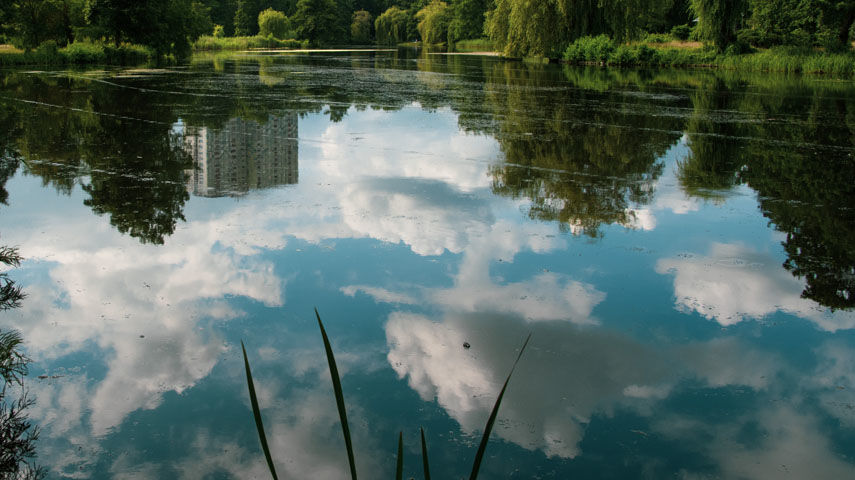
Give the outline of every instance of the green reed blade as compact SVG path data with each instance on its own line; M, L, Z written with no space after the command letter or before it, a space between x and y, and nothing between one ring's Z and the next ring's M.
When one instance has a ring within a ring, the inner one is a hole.
M246 378L254 417L260 441L271 475L274 480L278 479L268 445L263 425L253 381L249 362L243 341L241 339L241 344L245 365Z
M488 440L498 413L499 407L511 376L524 351L531 336L530 332L524 343L498 396L485 427L483 435L475 457L472 471L470 475L470 480L476 480L480 467L486 448Z
M341 424L347 452L352 480L357 479L353 450L344 401L343 393L340 380L331 345L316 307L315 312L322 336L328 362Z
M402 432L399 432L398 447L397 451L396 474L396 480L403 480L403 451Z
M424 480L430 480L429 463L428 459L428 455L425 438L424 432L423 428L420 427L421 442L423 463L424 471Z

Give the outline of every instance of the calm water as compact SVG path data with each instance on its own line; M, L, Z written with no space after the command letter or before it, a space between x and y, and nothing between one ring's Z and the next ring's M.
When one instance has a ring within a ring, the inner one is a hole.
M1 244L17 245L26 262L9 273L28 293L21 308L0 314L0 327L20 329L30 358L31 419L41 427L37 459L56 478L267 478L250 409L239 341L246 343L279 476L308 479L347 478L347 462L324 352L312 309L318 307L336 351L355 442L357 467L363 478L392 478L398 431L405 435L405 477L422 478L418 428L424 427L435 478L467 477L488 413L527 333L533 337L509 385L480 478L853 478L855 472L855 84L833 80L739 75L727 72L602 70L508 62L490 58L397 52L196 58L188 65L161 70L0 71Z

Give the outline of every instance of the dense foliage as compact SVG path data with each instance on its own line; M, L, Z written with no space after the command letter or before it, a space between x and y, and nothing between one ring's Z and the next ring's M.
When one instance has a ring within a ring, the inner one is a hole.
M855 18L855 1L849 0L383 0L123 0L15 0L0 3L0 43L10 43L29 52L46 43L60 47L76 42L108 42L117 47L129 42L150 48L158 55L185 55L194 41L202 36L220 38L257 36L285 40L306 41L313 45L384 44L418 41L428 44L455 43L470 40L489 39L493 48L510 57L540 56L559 58L578 39L605 35L619 47L632 45L653 33L661 41L702 41L715 51L736 54L759 48L789 46L821 52L851 51Z

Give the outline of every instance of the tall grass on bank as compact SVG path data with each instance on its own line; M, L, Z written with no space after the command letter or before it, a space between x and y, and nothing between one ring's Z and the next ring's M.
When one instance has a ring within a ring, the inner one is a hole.
M124 65L135 65L149 63L156 60L157 56L153 50L144 46L133 44L122 44L117 47L115 45L98 42L81 41L72 43L60 49L54 41L46 41L35 49L28 52L14 51L0 51L0 66L29 65L105 64Z
M453 43L453 50L457 52L472 52L493 51L493 43L488 39L483 38L479 39L475 39L463 40Z
M340 379L331 345L318 311L314 310L323 341L332 380L334 394L339 414L352 480L357 480L353 448ZM496 419L501 402L511 377L531 337L530 333L522 346L502 387L487 421L473 464L469 479L476 480L482 463L488 441ZM273 464L264 430L248 357L242 341L241 345L244 361L248 388L255 422L264 454L271 474L274 480L278 478ZM402 479L403 465L403 434L399 432L397 446L396 469L395 479ZM430 472L424 430L420 427L420 432L423 468L425 480L430 480Z
M732 48L720 54L710 49L698 48L693 49L658 46L652 47L645 44L625 45L616 43L604 34L596 37L583 37L568 46L563 55L565 61L575 64L593 64L615 66L637 66L714 67L737 70L771 72L817 74L826 74L847 78L855 76L855 53L827 53L791 47L778 47L757 52L739 53Z
M309 44L308 40L302 40L289 39L281 40L277 39L271 35L267 36L256 35L256 36L225 37L203 36L199 37L193 44L193 50L199 51L241 50L264 48L274 48L295 49L308 48Z

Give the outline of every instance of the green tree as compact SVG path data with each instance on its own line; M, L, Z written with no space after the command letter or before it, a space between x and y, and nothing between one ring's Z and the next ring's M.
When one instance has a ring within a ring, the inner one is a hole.
M748 23L757 35L759 45L766 46L780 44L790 44L799 43L803 39L795 37L806 37L808 42L813 43L818 24L818 6L816 0L754 0L751 4L751 13Z
M452 17L449 24L448 35L449 42L455 42L459 40L481 38L484 34L484 21L487 4L486 0L452 0L451 6L452 12Z
M46 41L52 41L61 46L73 41L75 29L80 28L85 22L84 7L84 0L20 0L7 4L0 13L0 17L5 16L5 28L12 37L13 43L22 48L29 50Z
M488 12L485 21L485 31L495 47L505 55L510 57L539 56L557 57L560 50L570 38L570 33L566 19L558 9L554 0L535 1L513 0L495 0L495 8Z
M248 36L257 33L257 24L252 20L257 19L255 1L251 0L237 0L236 10L234 16L234 36Z
M392 45L406 41L408 16L406 11L394 6L388 9L375 19L375 38L378 43L386 45Z
M365 10L360 10L353 13L351 27L351 40L355 43L366 44L371 41L372 14Z
M849 0L818 0L820 14L819 19L821 34L821 42L828 48L836 50L851 50L851 35L855 21L855 1Z
M259 34L266 37L270 35L278 39L283 39L288 37L289 30L288 25L288 19L284 13L269 8L258 14L258 20Z
M339 8L334 0L299 0L296 11L292 17L292 23L298 38L309 40L314 45L328 44L344 40L343 38L346 34L341 27L339 19Z
M197 2L195 8L192 0L150 0L143 2L132 0L91 0L88 6L87 18L96 33L104 37L110 38L118 45L123 42L137 43L149 46L160 54L174 54L180 56L190 54L190 42L198 34L210 32L212 27L209 17L205 22L207 12L202 4Z
M446 42L451 15L451 11L446 3L440 0L434 0L416 13L415 17L418 21L417 28L422 40L426 44L438 44Z
M736 31L744 22L748 9L748 0L691 0L691 6L698 16L698 27L701 38L713 44L719 51L723 50L736 40Z

